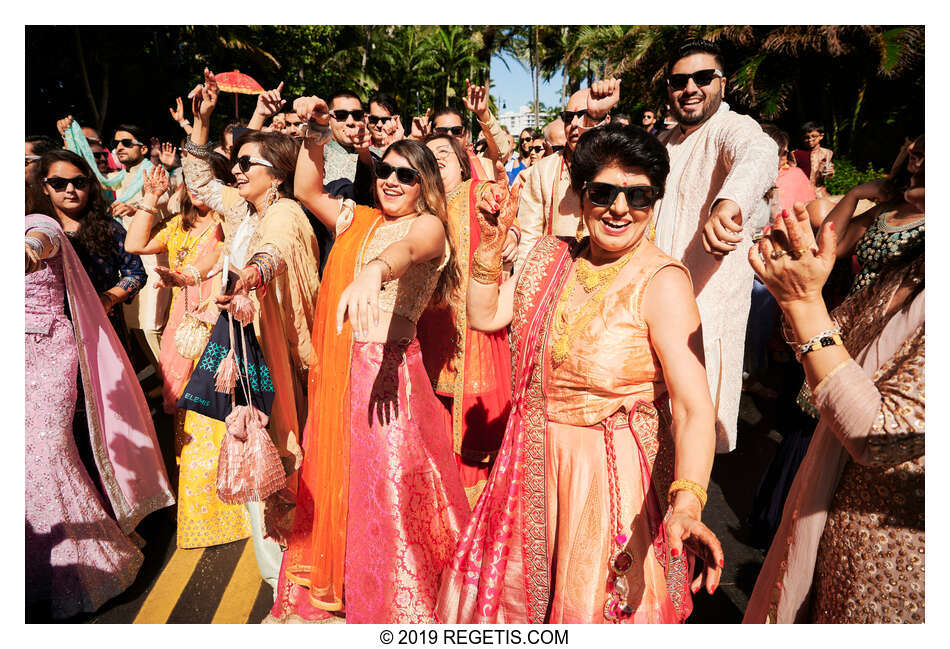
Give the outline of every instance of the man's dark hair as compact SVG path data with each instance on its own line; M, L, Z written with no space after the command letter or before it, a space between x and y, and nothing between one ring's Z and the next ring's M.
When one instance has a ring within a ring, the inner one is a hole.
M34 155L40 156L51 150L62 148L60 144L59 144L49 137L45 135L30 135L25 137L25 142L33 144L33 149Z
M128 124L121 124L115 128L114 134L120 131L124 131L130 133L134 139L141 143L143 145L148 146L149 144L148 139L143 128L136 125Z
M462 125L467 127L465 123L465 118L462 113L455 109L450 107L443 107L436 111L431 117L430 124L434 127L435 122L437 118L444 115L451 114L457 115L460 118Z
M801 127L801 133L803 136L809 132L816 131L823 136L825 132L824 126L818 122L810 121L806 121Z
M704 53L714 56L716 64L725 76L725 69L720 48L714 42L703 39L692 39L683 43L674 50L674 54L668 62L666 72L667 76L671 73L673 66L680 60L691 55Z
M647 112L651 112L656 120L658 118L657 111L651 108L647 108L640 109L639 117L641 121Z
M601 169L611 164L615 164L625 169L640 168L644 170L652 185L660 188L657 198L662 197L665 183L669 170L669 157L665 147L655 137L636 125L624 126L613 122L603 127L585 132L579 139L573 154L570 172L572 188L580 194L585 184L591 180Z
M376 103L388 111L394 117L398 112L397 105L395 99L389 95L384 93L377 93L371 97L368 104Z
M362 101L360 97L354 92L350 90L345 89L341 89L334 92L330 97L327 103L328 107L333 105L333 102L338 98L350 98L355 99L360 102L362 107Z

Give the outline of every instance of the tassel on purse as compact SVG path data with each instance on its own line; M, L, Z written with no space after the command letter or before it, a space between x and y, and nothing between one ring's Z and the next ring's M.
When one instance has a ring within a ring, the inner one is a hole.
M185 303L185 313L175 332L174 340L177 352L184 358L191 359L199 358L207 345L211 334L211 327L195 314L202 309L202 303L193 311L189 311L188 290L189 286L185 286L183 291Z

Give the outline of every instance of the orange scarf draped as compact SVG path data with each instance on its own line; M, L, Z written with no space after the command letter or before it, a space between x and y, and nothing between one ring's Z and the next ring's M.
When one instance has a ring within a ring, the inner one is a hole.
M347 518L349 461L349 397L351 353L353 334L350 322L345 320L341 334L336 332L336 309L343 291L353 280L362 251L382 219L380 211L357 205L351 224L337 238L332 247L318 295L312 338L312 349L308 383L308 415L303 436L304 459L300 471L298 500L293 529L284 563L287 578L298 585L309 587L311 604L325 610L342 610Z

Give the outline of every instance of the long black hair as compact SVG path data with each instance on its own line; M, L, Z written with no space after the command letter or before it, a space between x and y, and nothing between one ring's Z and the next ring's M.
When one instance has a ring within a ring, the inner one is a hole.
M54 163L63 162L71 164L78 168L83 176L89 180L88 198L81 215L81 224L75 238L89 253L102 257L114 257L119 254L113 234L113 221L103 196L102 187L88 163L80 155L64 149L56 149L44 153L38 162L37 173L38 182L42 183L42 179L48 176L49 170Z

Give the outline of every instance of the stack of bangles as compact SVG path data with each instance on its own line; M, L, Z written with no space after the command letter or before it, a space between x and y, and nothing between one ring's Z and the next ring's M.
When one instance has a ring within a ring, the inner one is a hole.
M214 150L214 144L209 144L199 145L194 143L189 137L185 142L185 150L190 154L203 159L207 159Z
M37 260L41 260L44 247L43 242L39 238L32 236L25 236L25 243L33 253L35 253Z
M257 289L271 281L277 275L277 263L269 254L260 252L252 256L245 268L252 268L256 269L258 276L258 281L253 285L248 288Z
M502 266L500 257L490 266L483 263L479 255L475 253L471 266L471 278L478 283L486 285L496 285L501 275L502 270Z
M707 492L703 487L694 481L683 479L678 479L671 484L668 491L668 499L671 503L675 493L679 491L687 491L693 494L699 500L702 510L707 502Z
M193 280L187 283L190 285L196 286L201 284L201 273L196 267L192 265L188 265L183 268L181 272L188 279Z

